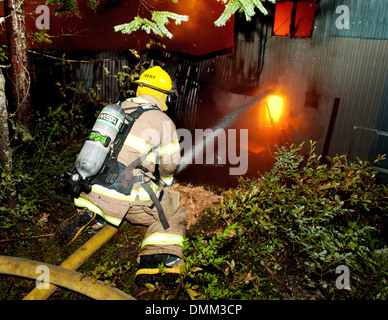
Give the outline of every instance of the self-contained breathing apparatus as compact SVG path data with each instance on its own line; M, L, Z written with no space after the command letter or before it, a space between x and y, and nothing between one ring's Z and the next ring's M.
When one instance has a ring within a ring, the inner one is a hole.
M128 195L131 193L134 183L138 183L146 190L158 211L160 220L165 230L170 227L169 226L160 203L163 192L162 190L158 198L145 179L145 174L133 176L132 172L135 168L139 168L146 172L148 170L140 165L149 154L144 154L126 167L117 161L117 156L121 149L127 136L136 120L145 112L151 110L156 110L161 111L157 106L149 104L142 104L137 107L129 108L124 110L135 109L130 114L125 113L121 106L121 102L116 104L109 104L104 107L100 113L76 160L71 173L65 173L61 174L61 180L66 182L70 185L71 191L75 193L86 192L90 192L92 184L99 184L109 188L113 188L119 192Z

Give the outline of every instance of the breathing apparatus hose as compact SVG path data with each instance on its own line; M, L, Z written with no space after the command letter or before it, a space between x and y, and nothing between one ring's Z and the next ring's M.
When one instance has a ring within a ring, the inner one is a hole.
M52 273L50 268L50 283L48 289L42 288L40 289L36 288L29 293L23 300L46 300L54 293L57 288L56 284L73 290L72 287L68 287L66 284L75 285L67 282L67 277L75 277L75 274L71 275L65 271L67 270L72 271L77 269L99 249L117 233L118 229L108 224L84 244L58 267L53 265L55 270L60 269L56 273ZM38 275L30 264L31 260L7 257L0 256L0 273L6 273L28 277L27 274L31 274L31 278L37 278ZM102 299L110 299L110 289L105 289L100 285L94 287L95 292L102 289L101 293L93 293L93 297L96 296ZM15 274L13 268L4 270L3 264L10 261L10 259L19 259L17 262L21 264L22 267L15 268L15 273L17 269L18 274ZM76 287L74 291L80 290L83 291L82 286L86 282L82 279ZM134 299L134 298L122 292L128 299ZM47 265L47 264L40 262L34 262L40 265ZM85 288L91 288L89 283ZM55 279L55 275L58 275L59 279ZM81 293L88 295L87 293L82 292ZM63 280L66 283L62 283Z

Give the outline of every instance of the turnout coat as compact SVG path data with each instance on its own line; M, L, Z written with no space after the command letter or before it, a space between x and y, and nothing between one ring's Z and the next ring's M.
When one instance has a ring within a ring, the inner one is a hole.
M164 215L168 222L168 228L162 224L155 202L151 199L150 194L141 183L135 181L129 194L119 192L117 184L108 185L100 184L93 184L90 193L81 193L79 197L74 200L76 206L85 207L101 216L108 222L118 227L124 219L132 223L149 226L141 245L140 255L144 255L164 253L176 255L183 258L183 238L186 231L187 213L179 202L179 193L168 189L164 185L172 185L173 175L179 163L180 157L180 147L175 125L171 119L162 111L162 106L156 98L146 95L136 97L125 100L121 105L124 111L129 114L140 105L155 105L160 109L146 111L135 121L117 157L120 170L122 170L141 157L144 159L139 166L132 171L132 176L139 177L138 181L145 182L154 193L164 211Z

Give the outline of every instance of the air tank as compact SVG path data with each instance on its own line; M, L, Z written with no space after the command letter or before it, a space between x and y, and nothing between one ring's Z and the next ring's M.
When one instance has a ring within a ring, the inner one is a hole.
M97 174L101 169L105 160L111 149L113 143L125 119L125 114L120 105L118 104L107 104L101 111L75 162L75 167L77 172L84 180ZM73 175L73 180L78 180L79 177Z

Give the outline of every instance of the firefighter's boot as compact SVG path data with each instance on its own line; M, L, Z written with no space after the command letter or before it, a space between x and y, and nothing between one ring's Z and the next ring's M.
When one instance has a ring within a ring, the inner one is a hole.
M157 282L162 286L171 289L176 287L177 285L176 281L179 279L180 274L180 270L183 263L183 260L178 257L173 255L163 254L158 254L154 255L148 255L140 256L140 267L135 276L135 282L138 286L142 286L148 283L154 284Z

